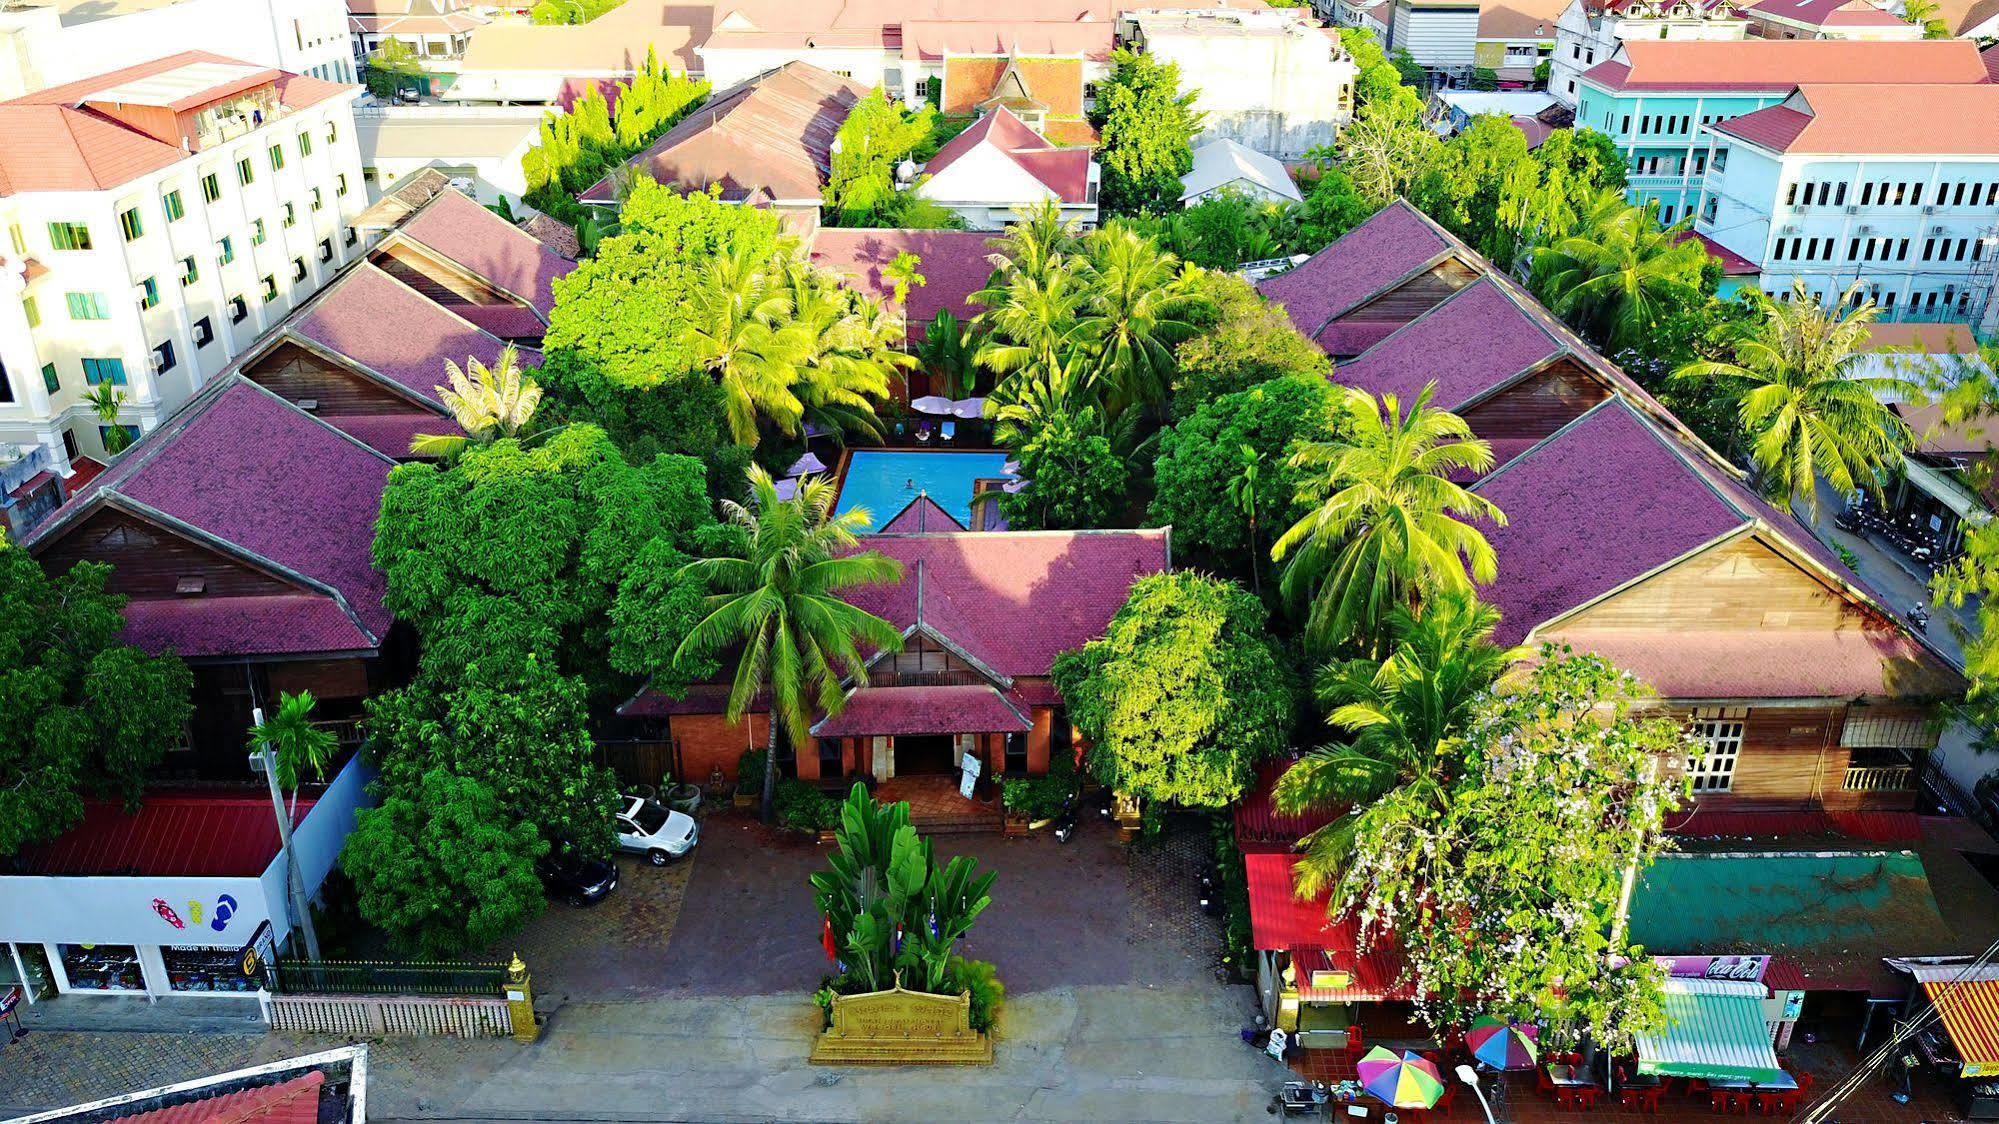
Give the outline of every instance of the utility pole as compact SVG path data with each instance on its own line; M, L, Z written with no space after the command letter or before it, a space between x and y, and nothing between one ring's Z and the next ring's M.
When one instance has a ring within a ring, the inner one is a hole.
M322 957L305 892L303 880L292 844L291 826L282 795L270 744L267 738L259 738L257 751L250 755L250 766L253 772L261 772L267 781L279 837L281 851L286 867L291 912L302 934L309 961L318 962ZM253 707L253 723L261 728L263 722L262 707Z

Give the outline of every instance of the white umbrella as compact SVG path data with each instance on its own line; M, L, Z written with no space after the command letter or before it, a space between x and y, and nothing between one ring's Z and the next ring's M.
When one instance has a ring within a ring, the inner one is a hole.
M942 416L952 416L955 404L951 399L935 395L917 398L911 402L911 408L920 413Z
M950 412L958 418L965 419L977 419L982 417L985 401L984 397L974 397L954 402Z
M788 501L795 497L799 483L796 479L787 478L774 481L775 494L779 500Z
M1017 475L1020 470L1020 465L1018 461L1013 459L1007 459L1002 466L1002 472L1007 475Z
M1018 494L1027 488L1030 482L1026 480L1013 480L1002 485L1002 490L1007 493L1012 494Z
M786 475L794 477L810 473L825 472L827 466L813 453L807 452L787 469Z

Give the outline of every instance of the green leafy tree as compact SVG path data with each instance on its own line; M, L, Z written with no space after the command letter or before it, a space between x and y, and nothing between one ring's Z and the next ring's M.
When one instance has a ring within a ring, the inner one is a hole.
M101 383L85 395L83 400L91 409L101 424L103 434L102 441L107 455L115 457L133 444L132 434L119 419L127 400L126 392L115 389L110 383Z
M1492 466L1491 450L1458 415L1430 407L1435 384L1429 384L1405 412L1395 395L1383 396L1379 404L1362 390L1346 388L1344 435L1334 441L1305 443L1292 455L1292 465L1302 476L1299 499L1311 508L1277 539L1272 558L1286 562L1281 588L1292 604L1309 604L1305 627L1312 643L1323 652L1349 646L1378 655L1392 609L1415 598L1473 591L1473 582L1490 583L1498 574L1494 551L1473 521L1505 522L1498 507L1451 478L1455 474L1483 472Z
M1233 189L1223 189L1180 211L1154 216L1138 216L1115 220L1116 224L1155 239L1161 247L1184 261L1204 269L1232 270L1246 262L1266 260L1282 256L1306 245L1304 230L1305 210L1294 203L1253 199Z
M549 112L540 126L539 143L523 153L524 199L528 205L576 226L587 250L592 240L583 237L586 221L594 228L591 209L578 202L576 196L609 174L618 177L613 189L622 204L639 179L625 162L706 100L711 86L665 69L652 49L634 77L615 86L615 111L599 86L592 84L567 112Z
M1896 375L1863 375L1856 369L1866 355L1870 325L1880 312L1872 303L1858 304L1859 283L1842 295L1832 310L1825 307L1797 279L1791 301L1777 301L1758 293L1761 320L1733 340L1733 362L1698 361L1675 371L1675 378L1719 380L1739 396L1740 422L1766 496L1781 502L1801 502L1814 513L1818 506L1816 483L1822 477L1840 495L1866 488L1879 490L1915 436L1889 403L1916 398L1918 389L1911 379Z
M1162 434L1154 468L1155 490L1148 517L1152 525L1172 526L1176 551L1238 573L1246 560L1254 582L1259 571L1259 555L1268 555L1271 531L1291 524L1306 511L1297 498L1303 478L1290 459L1301 444L1334 440L1343 403L1337 390L1321 374L1286 374L1202 404Z
M1023 491L1001 494L998 503L1010 527L1018 529L1067 529L1112 526L1122 521L1130 475L1127 461L1100 427L1095 406L1087 405L1074 412L1048 411L1038 420L1038 427L1012 448L1022 477L1029 482Z
M1250 283L1233 274L1208 274L1199 279L1201 303L1194 313L1198 332L1175 348L1174 414L1184 417L1209 400L1255 387L1276 378L1294 374L1328 379L1333 369L1323 349L1299 333L1281 307L1267 303Z
M912 112L891 101L882 89L877 88L857 101L837 131L825 193L827 225L849 227L891 226L899 209L895 168L932 134L938 113L928 106Z
M1404 956L1419 1011L1432 1027L1463 1026L1476 1015L1549 1019L1565 1039L1583 1035L1613 1052L1629 1049L1635 1034L1661 1026L1660 971L1629 939L1619 909L1625 873L1646 867L1666 846L1662 822L1688 794L1688 779L1664 777L1661 762L1699 754L1677 720L1633 711L1648 689L1596 656L1569 655L1550 645L1527 674L1478 703L1451 754L1457 764L1446 785L1391 786L1369 805L1354 833L1350 856L1328 901L1331 912L1357 916L1367 946L1393 938Z
M1507 173L1492 218L1492 237L1485 251L1498 264L1509 270L1523 248L1552 245L1574 234L1603 198L1621 197L1625 178L1623 159L1607 136L1591 129L1557 129L1526 160L1515 163Z
M422 63L408 43L395 37L382 40L381 47L367 56L363 70L363 80L370 94L378 98L392 98L400 89L414 88L424 73Z
M1924 38L1930 40L1948 39L1952 37L1951 24L1942 17L1941 5L1935 0L1904 0L1901 16L1905 22L1924 28Z
M1602 349L1613 352L1635 344L1685 305L1705 301L1712 291L1702 277L1710 257L1697 239L1683 238L1684 227L1660 228L1654 203L1635 207L1625 203L1621 196L1606 191L1593 205L1576 232L1534 251L1531 288L1572 328Z
M0 709L0 857L57 836L81 820L85 790L112 790L136 807L148 770L180 739L191 712L192 676L173 654L153 657L119 641L125 597L105 592L109 566L80 562L60 576L50 576L27 552L0 542L0 698L7 701Z
M769 262L738 251L721 254L688 296L692 314L689 332L694 360L715 376L721 385L729 433L738 444L753 446L760 442L760 423L766 422L782 433L798 433L805 412L798 390L814 343L808 331L796 320L791 295Z
M1203 117L1193 109L1194 92L1181 92L1178 65L1121 47L1112 53L1110 73L1098 82L1092 121L1101 133L1097 156L1103 170L1100 203L1106 215L1157 213L1176 205L1180 192L1180 178L1192 169L1192 138L1199 132Z
M1373 215L1379 208L1363 197L1346 171L1335 166L1322 166L1317 177L1306 191L1300 221L1298 251L1315 252L1334 241Z
M901 564L872 551L857 551L857 533L872 518L864 508L833 515L835 487L823 477L806 477L791 500L779 500L770 475L759 466L750 472L754 506L724 502L729 523L741 531L743 554L710 556L688 563L680 573L712 591L704 607L706 614L679 645L677 659L709 658L731 649L738 653L725 713L731 722L741 722L761 692L768 695L769 717L762 799L763 817L771 818L777 741L781 727L793 747L807 747L814 714L837 715L846 703L843 675L866 681L864 650L900 651L901 635L891 624L840 599L843 590L862 585L894 583L902 578Z
M340 854L339 865L355 885L360 912L406 950L434 957L462 956L513 932L540 912L545 898L533 864L550 847L532 825L511 819L502 802L480 781L438 767L425 773L412 789L391 788L377 807L360 810L355 828Z
M1434 156L1441 142L1422 122L1420 103L1413 108L1401 101L1377 102L1362 105L1353 122L1342 131L1337 142L1338 161L1361 199L1370 207L1378 208L1407 193Z
M981 342L980 333L971 323L959 321L949 309L940 309L926 329L915 353L920 367L939 381L938 390L953 398L968 396L976 385L978 372L977 357Z
M1114 420L1128 408L1163 404L1170 393L1175 373L1174 346L1195 334L1194 314L1201 300L1197 270L1186 267L1150 239L1114 225L1084 236L1076 280L1089 296L1076 316L1077 343L1091 355L1090 382L1108 420Z
M927 278L920 272L921 260L919 255L908 251L899 251L890 263L882 268L883 279L891 283L894 301L898 304L906 304L911 287L927 287ZM940 314L949 310L940 309Z
M907 332L903 316L829 272L794 257L774 266L781 271L797 325L803 330L810 345L807 359L800 373L799 395L805 420L842 439L880 440L883 434L877 410L891 392L891 387L919 362L903 348Z
M1530 175L1539 167L1529 154L1524 134L1503 114L1481 114L1465 129L1438 148L1409 189L1410 202L1496 262L1511 262L1516 232L1502 221L1501 210L1510 176L1525 168Z
M1399 52L1397 61L1392 62L1371 33L1359 28L1341 28L1338 33L1342 44L1357 66L1355 100L1357 109L1372 105L1395 106L1401 115L1412 119L1421 116L1423 105L1421 95L1406 82L1400 62L1407 52ZM1424 81L1419 67L1416 82Z
M1294 687L1270 636L1265 610L1254 596L1233 583L1190 571L1141 577L1101 638L1057 658L1053 673L1075 728L1087 739L1087 765L1098 780L1120 794L1189 807L1223 809L1238 799L1249 784L1255 764L1278 753L1288 742L1294 714Z

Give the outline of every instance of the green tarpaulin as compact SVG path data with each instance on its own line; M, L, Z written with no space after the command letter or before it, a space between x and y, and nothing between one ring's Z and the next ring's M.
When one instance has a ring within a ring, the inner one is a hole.
M1667 1023L1657 1034L1637 1034L1638 1072L1664 1076L1735 1079L1759 1083L1775 1079L1782 1072L1773 1050L1771 1034L1763 1019L1764 985L1757 983L1673 978L1664 984L1663 1004Z

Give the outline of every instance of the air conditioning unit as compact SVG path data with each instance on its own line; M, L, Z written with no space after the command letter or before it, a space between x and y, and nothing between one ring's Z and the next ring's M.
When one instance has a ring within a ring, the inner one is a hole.
M1859 213L1860 208L1856 205L1848 205L1845 209L1845 214L1852 215Z
M1856 228L1855 233L1862 236L1867 236L1872 234L1874 228L1870 225L1862 225Z
M1946 229L1943 225L1934 225L1928 229L1931 236L1943 234Z
M1784 224L1779 231L1780 236L1794 235L1799 232L1800 227L1796 224Z
M1936 214L1937 208L1935 205L1921 207L1921 213L1926 216Z

